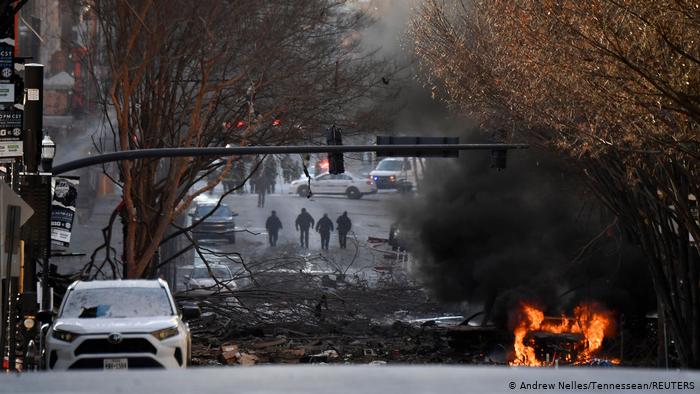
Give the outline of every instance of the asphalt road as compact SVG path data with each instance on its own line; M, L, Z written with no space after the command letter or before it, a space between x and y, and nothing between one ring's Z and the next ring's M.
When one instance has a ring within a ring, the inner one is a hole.
M414 197L399 194L393 191L385 191L372 195L367 195L355 201L343 196L315 195L310 199L287 193L288 185L282 185L276 193L267 195L264 208L257 207L258 198L257 194L229 194L222 202L238 215L235 219L237 232L235 245L222 240L202 240L203 252L210 251L217 254L205 253L208 262L228 265L234 272L241 268L224 255L238 252L246 261L270 260L284 256L308 258L314 261L312 270L334 271L338 268L346 270L349 275L361 272L362 278L371 282L378 279L378 274L372 268L388 264L384 253L378 252L367 243L369 237L388 238L390 228L395 219L391 208L401 199ZM346 210L352 222L352 229L348 237L347 249L339 249L337 230L331 233L330 247L328 251L321 250L320 235L312 230L309 237L309 249L301 249L299 239L300 234L295 228L295 220L303 207L317 222L326 212L335 225L338 217ZM265 222L274 209L282 222L283 228L279 234L277 246L270 248ZM206 194L203 198L216 201L223 191L219 185L212 194ZM177 282L182 282L187 271L181 269L178 275L184 277ZM200 260L195 254L195 265Z
M352 230L358 240L365 240L370 236L387 238L390 227L394 219L391 212L391 205L397 198L397 193L383 193L373 195L368 195L358 200L351 200L344 196L314 196L309 199L290 194L276 194L266 195L265 208L257 208L257 194L248 194L228 196L223 200L233 211L239 214L236 223L237 227L258 233L264 233L262 239L267 241L267 235L264 225L272 210L275 210L283 225L280 235L279 244L299 242L299 234L295 228L295 221L302 208L306 208L310 215L317 221L326 213L335 224L336 219L346 210L353 224ZM317 233L311 232L309 245L311 249L320 249L320 237ZM338 247L337 232L334 231L330 247ZM241 236L251 238L251 234L242 233Z
M231 392L254 393L369 393L393 394L418 393L536 393L540 392L563 393L648 393L672 392L685 393L697 392L700 382L700 373L696 371L656 370L613 368L527 368L452 366L286 366L260 366L237 368L196 368L185 370L100 371L80 372L76 371L11 374L0 376L0 392L15 393L151 393L224 393Z

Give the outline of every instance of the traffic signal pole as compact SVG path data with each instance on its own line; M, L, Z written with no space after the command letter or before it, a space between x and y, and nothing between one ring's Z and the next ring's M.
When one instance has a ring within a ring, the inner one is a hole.
M415 152L438 153L442 152L472 150L514 150L529 149L529 144L406 144L402 145L359 145L329 146L325 145L289 146L259 146L237 147L164 148L131 150L106 153L76 160L53 166L52 172L54 176L90 166L112 162L150 158L181 157L217 157L272 154L317 153L336 153L359 152L391 153L408 157L421 155L414 155Z
M18 143L21 127L22 111L17 105L20 101L21 96L22 78L16 74L18 59L18 12L28 0L2 0L0 4L0 108L2 115L0 122L1 158L6 169L4 181L16 188L18 183L16 177L21 147ZM1 207L7 217L5 234L1 234L5 242L5 249L0 253L2 264L6 266L6 276L1 278L2 296L0 311L0 369L15 369L17 298L18 293L22 286L19 282L22 273L12 275L12 256L19 245L19 228L18 221L20 208L15 206ZM7 354L7 364L3 363Z

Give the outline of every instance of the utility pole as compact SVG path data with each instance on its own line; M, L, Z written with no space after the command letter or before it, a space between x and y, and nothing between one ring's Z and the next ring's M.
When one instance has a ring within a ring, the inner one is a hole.
M31 92L32 98L38 98L38 100L24 100L24 112L23 137L24 155L23 159L24 167L24 172L22 177L20 193L23 199L31 200L37 197L42 187L37 176L38 170L38 142L36 134L41 132L43 125L42 102L43 80L43 65L29 64L25 66L26 91ZM39 224L38 218L30 219L29 225L24 229L22 237L25 242L27 263L25 264L24 287L27 292L27 297L33 294L36 298L36 260L37 254L35 248L39 245L35 245L36 240L31 235L31 227ZM36 209L36 203L29 202L30 206ZM29 309L29 313L37 311Z
M43 133L43 85L44 65L34 63L25 65L24 133L23 137L24 153L24 170L21 175L20 180L21 186L20 195L34 210L34 214L22 228L22 237L25 242L27 274L25 276L25 284L34 296L34 300L27 299L26 306L26 314L36 314L36 305L37 261L44 261L42 272L41 289L41 311L47 311L51 308L48 304L50 297L48 286L50 242L50 230L49 226L51 197L51 175L39 173L39 162L41 158L41 144Z
M17 26L18 12L27 0L18 1L2 1L0 8L0 162L5 168L4 180L13 186L17 186L16 178L18 163L22 154L22 144L21 140L23 116L21 105L22 78L17 74L19 60L17 56ZM6 231L2 235L5 247L0 256L2 263L6 268L2 282L2 301L0 309L0 358L3 362L0 369L6 367L10 370L15 370L15 336L17 328L16 320L19 309L16 300L23 286L19 282L22 272L13 272L13 255L19 247L19 226L15 226L20 215L20 208L7 206L7 213L4 206L0 216L7 215ZM7 365L3 361L7 354Z

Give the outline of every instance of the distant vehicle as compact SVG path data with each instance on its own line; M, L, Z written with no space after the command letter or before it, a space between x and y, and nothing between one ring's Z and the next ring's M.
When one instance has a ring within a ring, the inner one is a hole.
M226 291L227 289L234 289L237 287L235 282L233 280L233 276L229 268L226 265L210 264L211 274L205 265L195 267L190 274L185 275L185 284L186 290L191 291L214 293L218 291Z
M311 190L313 194L344 195L351 199L358 199L367 194L373 194L377 192L377 187L371 179L362 178L348 173L334 175L326 172L311 179ZM308 180L304 179L300 179L291 183L290 193L296 193L300 196L305 197L308 195Z
M192 235L195 241L199 241L203 239L224 239L234 243L236 239L235 234L235 224L234 217L238 215L233 212L226 205L219 205L217 209L217 202L204 201L197 203L193 211L190 215L193 223L204 220L192 229ZM211 213L211 216L204 217Z
M370 177L376 184L379 189L395 189L402 192L406 192L410 191L416 186L417 182L416 176L422 176L422 168L418 161L423 159L416 159L417 167L412 169L412 159L401 157L392 157L381 160L377 165L375 169L370 172Z
M191 352L191 335L186 320L198 317L200 313L198 307L186 307L182 309L182 318L178 313L167 283L160 280L114 280L85 282L77 281L69 286L55 322L48 331L46 342L46 364L49 370L95 369L108 370L142 368L183 368L189 365Z

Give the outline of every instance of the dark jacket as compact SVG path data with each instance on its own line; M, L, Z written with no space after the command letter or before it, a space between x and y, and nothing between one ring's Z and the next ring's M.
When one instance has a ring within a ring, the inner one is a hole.
M255 188L256 193L261 194L265 194L267 190L268 183L268 179L264 174L260 174L253 180Z
M337 226L338 232L342 233L346 233L349 232L352 226L352 222L351 221L347 215L342 215L338 217L337 222Z
M329 232L333 231L334 227L332 221L326 216L325 216L320 219L319 220L316 226L316 230L320 232Z
M301 229L307 231L308 231L308 229L314 225L315 221L308 212L302 212L304 213L300 213L296 219L295 224L297 229Z
M283 228L282 224L279 218L278 217L273 215L273 216L268 217L267 221L266 222L266 229L271 232L277 232L281 229Z

